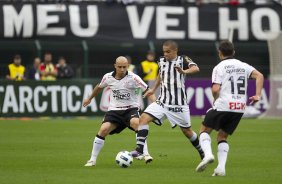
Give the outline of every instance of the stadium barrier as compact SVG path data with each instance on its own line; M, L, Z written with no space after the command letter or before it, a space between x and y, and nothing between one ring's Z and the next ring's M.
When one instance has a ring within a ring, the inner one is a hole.
M266 112L262 114L261 118L276 119L281 119L282 117L282 68L281 64L282 56L282 31L280 31L279 37L275 39L271 40L268 40L269 59L270 61L270 74L269 79L271 87L269 99L269 107Z
M79 80L44 81L23 81L19 82L3 81L0 82L0 117L32 117L49 116L53 117L58 116L99 116L104 114L109 104L109 91L106 87L103 92L97 96L87 108L82 107L82 101L91 93L93 88L99 81L98 79L81 79ZM213 100L210 87L211 83L209 79L191 79L186 81L186 86L190 86L186 89L191 115L203 115L212 105ZM265 82L261 101L254 106L261 111L265 111L268 106L269 86L269 82L267 79ZM255 93L255 81L250 81L249 84L248 95L251 95Z

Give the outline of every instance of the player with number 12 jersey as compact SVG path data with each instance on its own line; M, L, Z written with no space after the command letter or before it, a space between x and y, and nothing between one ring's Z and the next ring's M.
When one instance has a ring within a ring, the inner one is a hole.
M246 63L242 62L239 60L232 58L226 58L225 61L220 62L213 70L212 77L212 83L221 84L221 91L218 98L215 100L213 108L218 111L222 111L235 112L244 113L246 105L247 97L246 93L247 89L247 82L252 72L255 68Z

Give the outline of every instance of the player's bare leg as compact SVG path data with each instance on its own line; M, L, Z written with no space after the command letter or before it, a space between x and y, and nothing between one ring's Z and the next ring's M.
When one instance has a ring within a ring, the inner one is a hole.
M91 157L87 162L85 165L87 167L91 166L95 166L96 164L96 160L100 152L104 145L105 139L106 136L117 127L116 125L109 122L104 122L101 126L99 131L98 132L98 133L94 139L93 144L92 152L91 153Z
M204 153L199 143L199 140L197 134L190 128L181 128L182 131L185 136L189 139L192 144L197 150L201 158L201 161L204 157Z

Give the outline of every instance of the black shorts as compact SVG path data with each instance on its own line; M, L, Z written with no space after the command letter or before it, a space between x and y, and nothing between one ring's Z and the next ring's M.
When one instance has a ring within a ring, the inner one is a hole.
M118 110L108 111L105 115L104 119L102 123L107 122L113 123L117 125L117 128L111 132L109 133L112 134L119 133L125 129L127 127L134 131L135 131L134 129L130 127L130 120L133 118L139 118L140 114L139 116L138 108L129 108L131 109L123 110Z
M230 135L234 132L240 121L243 115L243 113L228 112L224 111L219 111L212 109L208 111L204 119L203 124L204 125L207 127L212 128L218 131L220 129L221 129Z

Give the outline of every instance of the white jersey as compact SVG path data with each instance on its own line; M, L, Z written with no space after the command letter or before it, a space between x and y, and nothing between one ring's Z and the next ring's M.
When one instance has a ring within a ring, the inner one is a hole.
M123 79L115 79L115 72L111 72L104 75L99 85L99 88L103 88L109 86L110 88L110 104L108 110L125 110L129 108L133 108L135 107L139 108L138 97L139 89L140 89L144 92L148 87L146 83L137 75L129 71L128 72Z
M246 63L240 61L236 59L226 59L222 61L213 69L212 78L212 83L220 84L221 86L219 96L214 103L214 108L219 111L223 111L234 112L244 113L246 105L247 99L247 91L248 79L255 68Z

